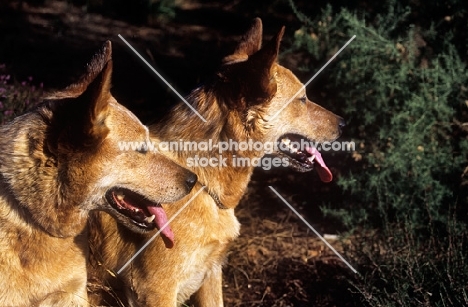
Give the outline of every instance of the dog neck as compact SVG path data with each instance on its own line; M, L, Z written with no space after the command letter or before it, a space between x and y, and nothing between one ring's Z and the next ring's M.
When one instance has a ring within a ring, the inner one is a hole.
M210 195L218 207L220 209L225 210L230 208L228 207L226 207L221 201L218 195L211 191L209 187L208 186L206 192L207 190L208 195Z
M57 161L49 152L46 143L46 131L45 124L40 116L34 113L23 115L29 117L24 121L14 121L0 128L0 132L3 136L0 142L0 183L9 192L12 205L22 216L31 219L38 227L52 236L61 238L75 236L82 232L86 225L86 217L75 202L69 199L65 199L60 195L66 195L62 189L65 188L57 184L59 175ZM23 122L27 122L26 127Z
M205 119L206 123L190 109L183 104L177 105L162 122L153 125L149 128L158 139L166 144L170 142L193 142L198 144L211 141L212 146L224 142L246 142L250 139L255 139L242 119L238 111L230 109L217 98L215 94L203 87L194 90L188 98L197 112ZM245 192L254 168L250 162L253 158L260 158L264 155L258 152L250 151L243 151L230 148L220 153L219 147L213 146L211 148L193 151L185 150L171 150L166 153L183 166L188 168L197 174L200 182L209 187L209 193L219 208L235 208ZM197 162L203 159L215 161L218 165L203 165ZM249 162L242 165L234 164L239 158ZM215 182L211 182L214 178L219 178Z

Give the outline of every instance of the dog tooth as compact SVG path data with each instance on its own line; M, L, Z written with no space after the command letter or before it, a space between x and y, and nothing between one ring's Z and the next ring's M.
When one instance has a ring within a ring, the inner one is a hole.
M286 145L289 145L291 141L290 140L290 139L285 138L281 140L282 143Z
M118 200L122 201L125 197L125 195L123 194L117 194L116 196Z
M297 148L289 147L289 151L292 153L297 153L298 152Z
M313 162L315 159L315 155L312 155L311 158L310 156L308 160L311 162Z
M147 217L143 220L148 223L150 223L155 219L155 215L151 215L153 216Z

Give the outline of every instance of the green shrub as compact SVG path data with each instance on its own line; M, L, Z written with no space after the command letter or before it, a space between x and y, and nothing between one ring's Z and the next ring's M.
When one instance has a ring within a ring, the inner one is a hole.
M330 6L324 9L321 15L313 19L306 17L291 0L290 4L303 25L295 34L294 48L308 51L317 61L323 63L354 34L355 39L331 67L325 71L327 97L342 104L338 111L348 120L347 133L357 143L357 150L353 153L354 163L343 165L338 183L349 200L340 210L324 206L323 213L340 218L349 230L355 243L347 255L359 263L361 278L353 282L363 301L371 306L468 306L467 220L466 195L462 193L461 176L467 164L468 142L461 123L466 120L468 76L466 65L460 56L460 39L465 39L457 28L440 30L441 24L426 22L427 28L413 25L414 15L412 8L399 5L396 1L387 1L386 10L374 16L359 16L344 8L335 14ZM427 12L440 6L438 1L428 2ZM462 1L453 1L452 7L458 7ZM468 17L465 9L460 17Z

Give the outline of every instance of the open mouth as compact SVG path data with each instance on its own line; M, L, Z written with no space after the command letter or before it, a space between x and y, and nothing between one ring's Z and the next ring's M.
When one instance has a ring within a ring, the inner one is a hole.
M118 212L131 220L138 227L145 230L152 230L156 228L160 229L160 233L167 248L172 248L174 244L174 235L171 229L168 225L161 230L161 228L168 223L167 215L161 205L161 204L152 202L142 195L125 188L115 187L107 191L105 196L109 204Z
M303 146L305 144L312 144L312 142L303 136L295 134L286 134L279 138L278 146L280 154L287 157L290 163L290 166L296 170L302 172L306 172L315 168L320 178L324 182L330 182L333 178L332 173L326 165L319 151L315 147L307 145Z

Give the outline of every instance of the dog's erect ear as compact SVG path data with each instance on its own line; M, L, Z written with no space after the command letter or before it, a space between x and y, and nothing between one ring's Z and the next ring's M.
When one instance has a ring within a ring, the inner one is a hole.
M108 135L109 129L106 124L106 120L109 110L109 102L112 96L110 92L112 68L111 52L111 44L108 40L104 45L100 52L97 53L87 67L87 73L82 77L80 81L72 85L66 89L65 94L73 93L77 93L78 96L63 99L54 113L55 126L58 134L58 146L65 147L71 146L74 148L88 148L98 144Z
M111 42L107 41L104 46L101 53L97 57L96 61L93 60L90 64L90 66L96 65L102 67L101 70L90 84L80 98L84 98L84 101L79 102L86 104L88 109L87 116L85 114L84 123L84 134L92 139L90 140L97 140L105 138L109 132L109 128L106 126L105 121L108 115L109 101L111 97L110 89L111 85L112 65L111 52Z
M269 100L272 96L276 94L277 86L275 78L276 71L274 65L277 61L280 43L283 36L285 28L283 26L277 34L261 49L250 57L246 63L247 67L251 67L253 75L258 74L259 89L264 93L258 98L264 98Z
M244 109L250 105L262 103L271 99L276 94L277 86L275 76L276 62L278 55L280 42L284 33L284 26L263 48L262 48L248 57L248 59L240 62L230 63L224 65L218 75L219 79L223 85L223 91L228 92L226 97L233 97L231 104L238 109Z
M234 63L247 60L249 56L250 56L260 50L262 43L262 36L263 30L261 18L256 17L250 29L244 35L241 41L236 48L233 54L224 58L223 63L227 64Z

